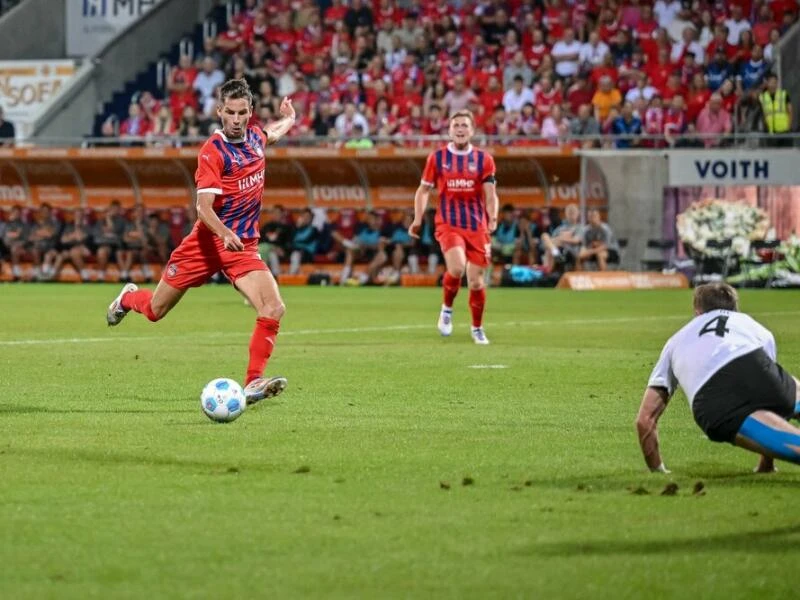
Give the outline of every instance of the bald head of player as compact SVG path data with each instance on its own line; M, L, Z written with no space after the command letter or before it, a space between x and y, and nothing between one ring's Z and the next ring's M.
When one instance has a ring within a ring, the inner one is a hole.
M242 141L252 113L253 96L246 81L238 79L227 80L219 89L217 111L222 124L222 132L230 142Z
M449 127L449 135L452 142L457 150L465 150L469 145L474 133L474 117L471 111L467 110L459 110L451 116Z
M696 316L702 314L715 310L719 310L738 311L738 295L735 289L727 283L721 282L714 282L697 286L694 291L693 305Z

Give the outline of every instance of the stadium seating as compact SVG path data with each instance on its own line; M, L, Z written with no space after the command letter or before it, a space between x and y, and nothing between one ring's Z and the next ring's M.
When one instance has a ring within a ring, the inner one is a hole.
M596 129L584 129L578 116L580 105L589 105L600 133L632 135L634 143L618 142L616 147L638 146L637 135L668 135L666 143L679 144L681 134L696 132L695 122L713 90L723 89L723 104L739 130L737 101L750 88L759 88L773 58L772 30L782 33L798 18L794 1L714 3L659 0L651 10L650 2L533 2L529 1L440 3L429 0L407 3L392 0L354 1L352 8L340 2L263 2L247 0L218 7L209 17L212 26L198 27L190 40L181 40L165 58L175 72L192 80L207 55L215 56L225 77L246 77L258 95L254 120L273 117L278 96L292 95L301 117L291 136L344 143L352 133L351 124L338 117L351 100L369 124L369 135L384 137L441 133L441 116L459 107L471 107L477 114L479 132L507 136L553 139ZM123 125L131 102L141 104L144 118L136 133L150 131L162 101L176 106L175 93L168 90L169 76L159 76L155 65L121 90L99 116L95 133L99 135L106 118ZM212 113L200 110L200 136L214 126ZM191 51L194 68L178 68L180 51ZM626 100L632 103L633 121L622 117L620 108ZM755 45L766 55L764 61L750 61ZM260 98L264 80L273 88L269 97ZM514 76L522 76L522 89L514 90ZM579 53L579 60L571 60L565 47ZM217 28L215 39L202 37Z

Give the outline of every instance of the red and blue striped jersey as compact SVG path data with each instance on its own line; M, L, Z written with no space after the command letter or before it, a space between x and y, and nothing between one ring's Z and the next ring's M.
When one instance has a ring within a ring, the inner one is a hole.
M217 130L201 147L198 157L198 165L195 175L195 181L198 193L212 193L216 195L213 205L213 209L223 224L242 239L259 238L259 222L264 184L265 166L264 149L267 139L266 133L256 127L248 127L245 133L244 140L239 142L230 142L221 131ZM198 222L199 229L206 226Z
M494 180L496 169L493 157L485 151L468 146L465 151L457 151L452 143L433 152L428 156L421 183L438 189L439 205L436 216L436 224L449 226L474 231L487 232L488 220L486 212L486 200L484 196L483 183Z

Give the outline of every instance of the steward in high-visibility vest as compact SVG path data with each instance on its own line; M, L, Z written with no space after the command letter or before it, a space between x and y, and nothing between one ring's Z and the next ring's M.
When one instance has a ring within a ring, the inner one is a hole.
M788 93L783 89L779 89L777 85L777 76L771 74L767 80L767 86L764 92L760 94L759 98L761 105L765 124L769 133L786 133L791 130L792 120L792 109Z

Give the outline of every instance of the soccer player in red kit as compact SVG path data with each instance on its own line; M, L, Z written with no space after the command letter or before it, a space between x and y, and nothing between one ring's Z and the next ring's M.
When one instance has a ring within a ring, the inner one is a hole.
M435 220L436 226L435 236L441 247L446 263L446 270L443 277L443 302L438 322L438 328L442 336L451 336L453 302L459 290L462 277L466 271L469 288L469 304L472 315L471 337L476 344L489 344L482 326L482 321L486 298L484 278L486 269L491 264L491 250L490 235L497 227L498 198L496 193L495 162L489 153L473 147L470 142L474 132L474 117L469 110L460 110L451 117L449 125L450 144L429 154L414 203L415 216L408 233L418 238L431 191L438 188L439 204Z
M170 257L156 290L139 289L133 284L126 285L107 311L108 326L118 325L130 310L140 313L153 322L160 320L178 303L189 288L203 286L214 273L221 270L257 311L256 325L249 346L249 357L244 390L248 404L280 394L287 385L286 379L281 377L265 378L264 372L278 333L280 320L285 310L276 282L258 252L259 224L265 172L264 147L276 142L290 130L295 121L295 113L290 99L284 98L279 109L282 118L261 129L248 126L252 111L253 95L244 80L229 80L219 90L217 113L222 124L199 150L196 174L198 221Z

